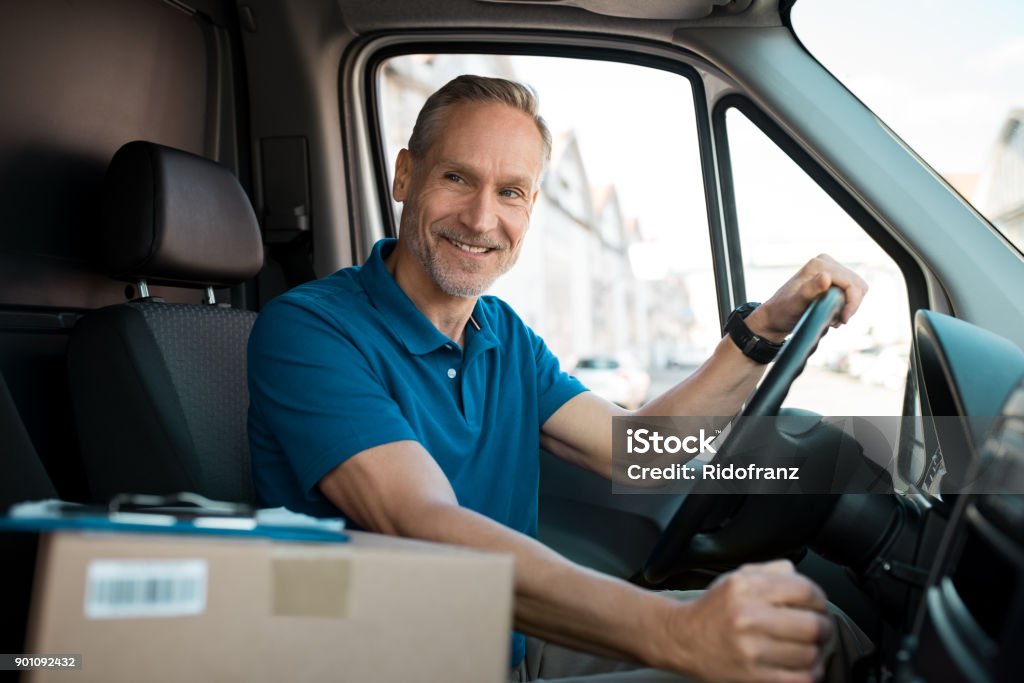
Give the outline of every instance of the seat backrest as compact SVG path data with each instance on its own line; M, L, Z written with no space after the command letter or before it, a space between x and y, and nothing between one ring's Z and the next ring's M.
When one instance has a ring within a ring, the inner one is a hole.
M69 379L85 469L93 496L101 501L119 493L173 493L187 490L217 499L254 503L246 428L247 400L245 348L256 313L212 303L170 304L146 295L149 283L206 289L210 300L214 286L231 285L254 277L262 266L263 254L259 229L248 199L232 173L210 160L150 143L134 142L122 147L112 160L105 179L102 236L104 264L114 278L138 283L142 298L91 312L74 327L68 351Z

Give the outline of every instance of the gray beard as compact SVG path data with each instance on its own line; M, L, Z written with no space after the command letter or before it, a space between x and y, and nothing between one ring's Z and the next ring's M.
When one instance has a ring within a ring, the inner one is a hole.
M431 278L444 293L454 297L471 298L478 297L490 288L494 281L510 269L518 259L518 253L505 264L503 268L488 279L482 282L478 280L471 282L465 281L446 268L437 252L428 253L419 233L412 227L407 233L407 242L410 252L417 258ZM404 226L400 226L400 237L405 233Z

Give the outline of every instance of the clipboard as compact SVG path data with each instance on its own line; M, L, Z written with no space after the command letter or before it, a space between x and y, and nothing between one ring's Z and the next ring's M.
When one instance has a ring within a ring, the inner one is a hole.
M70 530L228 536L286 541L344 543L350 539L344 532L345 521L341 518L321 519L279 508L257 510L246 504L212 500L193 493L180 493L167 496L124 494L115 496L107 506L72 503L56 500L23 503L13 506L5 517L0 517L0 532L24 532L33 533Z

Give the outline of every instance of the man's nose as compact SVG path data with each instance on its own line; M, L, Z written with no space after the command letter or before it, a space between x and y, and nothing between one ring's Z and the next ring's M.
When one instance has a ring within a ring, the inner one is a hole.
M491 230L499 226L497 197L492 193L487 191L479 191L468 197L459 217L462 223L468 228L482 232Z

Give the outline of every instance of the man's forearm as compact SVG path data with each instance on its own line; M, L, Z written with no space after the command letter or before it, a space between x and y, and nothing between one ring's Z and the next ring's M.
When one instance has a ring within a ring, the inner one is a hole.
M663 653L680 649L671 645L666 624L677 621L688 606L574 564L533 539L459 505L452 488L435 461L415 442L403 441L368 449L335 468L319 482L325 496L356 523L371 531L510 554L515 558L515 622L518 628L560 644L598 654L611 654L656 665ZM683 667L688 650L669 657L672 666Z
M408 516L396 526L401 535L515 555L515 625L519 630L565 646L597 654L642 662L649 665L660 665L659 653L669 649L659 647L658 640L663 635L667 637L667 611L674 601L624 582L577 565L534 540L464 508L448 505L433 505Z

